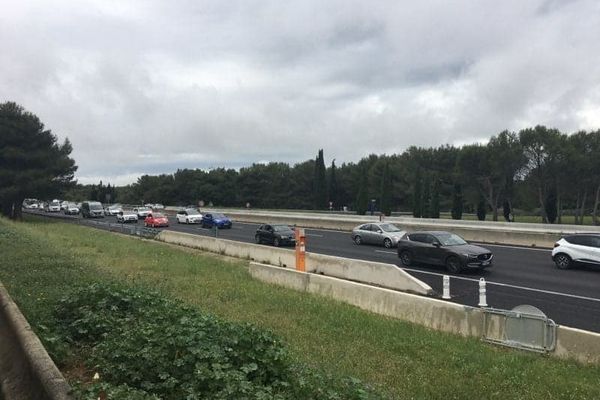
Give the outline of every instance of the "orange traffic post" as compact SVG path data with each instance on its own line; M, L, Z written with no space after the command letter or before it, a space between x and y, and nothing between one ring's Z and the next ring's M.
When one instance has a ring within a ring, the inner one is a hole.
M295 234L296 244L295 248L296 260L296 270L298 271L305 272L305 232L304 228L295 228Z

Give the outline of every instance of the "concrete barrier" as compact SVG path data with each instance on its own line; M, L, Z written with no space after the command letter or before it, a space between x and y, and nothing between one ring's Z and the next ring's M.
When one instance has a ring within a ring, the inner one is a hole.
M325 255L314 253L307 253L306 260L306 266L307 272L312 272L323 275L348 280L365 283L416 294L427 295L432 295L433 291L430 286L412 276L402 269L393 264L359 260Z
M249 269L251 275L259 280L297 290L320 295L343 301L368 311L406 321L437 330L464 336L483 337L484 331L484 313L481 309L440 300L386 289L326 276L299 272L258 263L251 262ZM585 363L600 363L600 334L567 327L559 326L556 333L557 337L556 350L549 355L561 358L572 359ZM485 333L490 336L502 338L504 327L499 323L500 319L491 319Z
M423 295L431 295L433 291L431 287L392 264L388 264L323 255L306 252L306 271L335 277ZM165 242L203 250L239 258L256 261L267 264L290 268L295 268L295 252L292 250L215 238L178 232L162 230L155 239Z
M10 297L4 286L0 282L0 376L1 398L13 400L40 399L47 400L73 400L70 387L56 366L16 305Z
M488 222L457 220L429 219L422 219L403 217L386 217L385 221L397 224L400 227L410 231L435 230L447 230L463 236L466 240L494 244L504 244L550 248L563 235L576 233L595 232L600 232L600 228L589 226L567 225L547 225L527 223ZM240 222L261 223L269 222L276 223L294 224L307 228L349 231L359 224L378 221L378 217L315 213L286 212L251 210L227 210L223 212L235 220Z

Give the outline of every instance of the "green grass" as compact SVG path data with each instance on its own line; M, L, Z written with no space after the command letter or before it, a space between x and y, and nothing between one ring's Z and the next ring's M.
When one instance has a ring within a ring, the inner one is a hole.
M16 224L0 219L0 278L37 331L49 321L53 304L72 286L95 281L115 281L157 289L164 295L177 298L202 310L232 321L248 321L272 330L284 340L296 358L313 366L343 375L351 375L376 386L394 398L407 399L600 399L600 368L487 345L474 338L468 339L433 331L397 320L376 315L339 302L262 283L251 278L245 262L227 259L153 242L115 235L89 228L56 222L42 222L38 219L30 219L28 223Z

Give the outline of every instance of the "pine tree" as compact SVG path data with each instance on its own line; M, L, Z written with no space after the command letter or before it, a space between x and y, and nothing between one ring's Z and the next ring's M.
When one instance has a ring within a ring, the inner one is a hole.
M368 188L368 182L367 169L363 165L360 169L359 185L356 203L357 214L361 215L365 215L368 208L369 199Z
M22 203L26 197L35 197L41 199L54 198L73 185L73 176L77 168L74 161L70 156L72 145L67 138L63 144L59 144L56 136L49 130L45 129L44 125L39 118L14 102L0 103L0 211L3 215L12 219L21 220Z
M452 210L451 215L452 213L452 219L458 220L462 219L463 209L463 201L462 188L460 184L454 184L453 197Z
M381 210L385 215L389 216L391 215L392 201L392 177L390 172L389 163L386 162L384 166L383 172L381 180L381 202L380 206Z

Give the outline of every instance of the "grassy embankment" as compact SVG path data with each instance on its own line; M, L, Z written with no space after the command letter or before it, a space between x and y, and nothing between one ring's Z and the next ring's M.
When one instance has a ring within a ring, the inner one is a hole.
M254 281L247 272L245 262L229 260L149 241L143 241L75 225L32 219L28 223L14 224L0 219L0 278L38 333L49 322L54 303L72 286L99 281L119 281L125 284L157 289L166 296L180 299L188 304L231 321L247 321L272 330L286 342L290 350L297 359L322 369L356 377L376 386L394 398L405 399L600 399L600 367L583 365L486 345L475 339L467 339L432 331L396 320L365 312L351 306L320 297L300 293ZM68 374L72 373L68 365L63 367Z

